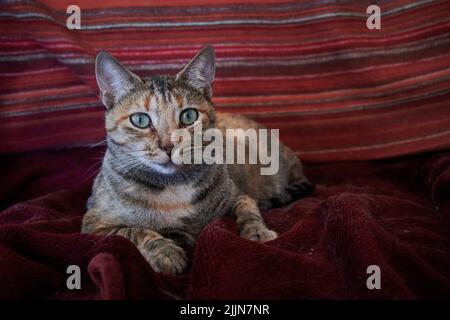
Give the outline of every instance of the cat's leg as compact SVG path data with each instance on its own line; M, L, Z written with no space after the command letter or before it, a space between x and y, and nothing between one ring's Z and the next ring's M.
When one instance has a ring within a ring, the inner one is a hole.
M122 236L133 242L144 257L150 264L154 271L169 274L174 274L181 273L186 267L188 259L183 249L177 245L172 239L165 238L158 233L149 229L130 227L122 224L118 221L111 219L103 219L98 216L98 212L94 209L90 209L85 215L83 219L82 232L103 235L117 235Z
M268 229L264 222L256 203L254 199L246 195L242 195L238 197L238 198L233 208L233 213L236 218L237 227L241 237L254 241L261 243L269 241L274 239L278 236L273 230Z

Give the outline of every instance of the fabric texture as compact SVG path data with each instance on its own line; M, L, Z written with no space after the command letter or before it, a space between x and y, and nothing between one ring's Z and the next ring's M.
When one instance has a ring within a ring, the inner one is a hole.
M98 147L4 156L0 161L0 173L3 178L0 191L0 298L93 299L304 299L383 299L450 298L450 234L448 230L450 213L450 152L370 162L352 162L306 165L306 173L318 186L314 193L285 207L264 212L264 218L270 227L279 233L279 238L266 244L258 244L239 237L233 220L227 217L215 220L202 231L194 250L189 251L190 263L186 272L177 276L165 276L154 272L130 241L118 236L104 237L79 233L86 200L104 150ZM67 290L68 265L79 265L82 277L81 290ZM381 271L381 290L369 290L366 285L369 265L378 265Z
M395 1L375 1L381 7L381 30L368 30L366 25L368 1L289 1L285 0L249 1L220 0L216 1L194 0L184 1L76 1L81 10L81 30L68 30L66 26L68 0L21 1L9 0L0 2L0 137L0 153L92 145L104 139L103 108L100 104L94 76L94 57L98 51L108 51L141 76L160 74L175 75L189 59L204 45L214 45L217 55L217 76L214 88L214 100L219 110L247 115L279 130L283 140L303 158L312 161L327 161L383 158L450 147L450 17L450 2L446 0Z

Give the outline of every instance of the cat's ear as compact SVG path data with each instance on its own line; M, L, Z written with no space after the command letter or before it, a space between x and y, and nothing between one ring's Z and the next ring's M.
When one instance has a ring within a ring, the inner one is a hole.
M113 106L128 92L138 83L143 81L139 77L120 64L116 59L106 52L101 52L96 56L95 69L96 78L100 91L101 100L108 110Z
M208 46L202 49L185 67L181 72L177 74L176 79L179 80L184 81L196 89L200 90L207 98L211 98L212 94L212 84L214 80L215 74L215 56L214 49Z

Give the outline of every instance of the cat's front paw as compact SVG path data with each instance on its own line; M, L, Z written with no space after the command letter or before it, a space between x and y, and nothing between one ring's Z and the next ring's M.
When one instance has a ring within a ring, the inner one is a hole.
M245 227L244 227L240 233L240 236L247 239L260 243L262 243L273 240L277 237L277 233L267 228L265 225L261 224L252 224L251 226Z
M150 264L155 272L160 272L166 274L170 274L174 275L183 271L186 267L188 260L187 256L185 252L182 248L175 244L172 240L164 238L160 238L149 241L146 246L147 247L141 249L142 254Z

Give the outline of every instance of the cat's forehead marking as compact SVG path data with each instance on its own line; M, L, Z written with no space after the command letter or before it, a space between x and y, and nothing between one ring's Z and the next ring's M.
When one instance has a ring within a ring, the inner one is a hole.
M159 119L161 111L159 107L158 108L159 100L155 94L152 94L150 97L150 107L151 113L155 115L155 118L152 120L155 121L155 125L159 123Z
M157 76L150 79L152 83L153 89L154 94L158 96L158 97L161 102L166 103L171 102L171 94L170 92L172 88L170 81L170 78L166 76Z
M179 109L183 109L182 108L184 104L184 98L181 94L173 93L174 99L176 101L176 105Z
M154 85L155 91L162 95L165 95L165 93L167 90L167 78L165 77L155 77L151 79Z
M146 96L145 94L144 103L144 107L149 113L151 109L151 96L152 95L148 94Z

